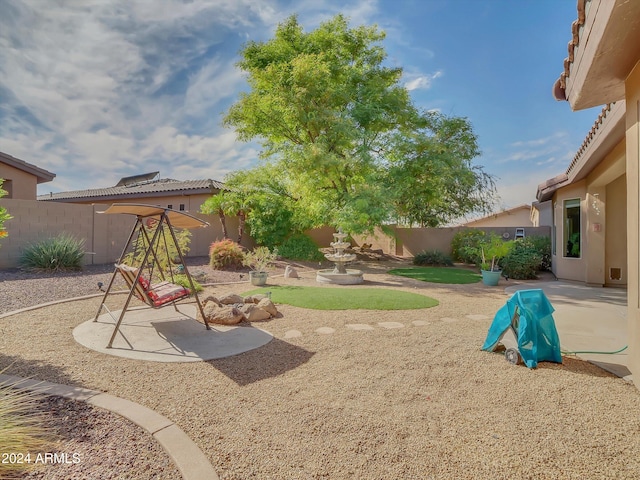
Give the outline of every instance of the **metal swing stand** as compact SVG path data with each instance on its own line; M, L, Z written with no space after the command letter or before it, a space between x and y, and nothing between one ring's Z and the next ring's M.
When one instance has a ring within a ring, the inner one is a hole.
M103 307L116 323L107 348L112 348L113 342L128 309L131 300L134 295L152 308L161 308L169 304L173 305L175 310L179 312L176 302L193 294L198 308L207 330L211 329L205 315L191 275L188 270L184 257L180 248L173 227L189 229L208 226L209 224L187 213L157 206L141 204L114 204L106 210L98 213L113 214L128 214L135 215L137 219L119 258L94 320L96 323ZM177 252L190 286L190 290L167 281L158 261L157 250L161 234L165 235L165 224L176 247ZM117 320L105 304L118 273L122 275L130 288L123 308ZM146 247L141 265L137 267L128 267L122 263L136 233ZM145 285L142 281L142 268L147 264L151 256L153 263L158 269L162 282L157 285ZM156 230L151 240L145 228L145 222L157 222Z

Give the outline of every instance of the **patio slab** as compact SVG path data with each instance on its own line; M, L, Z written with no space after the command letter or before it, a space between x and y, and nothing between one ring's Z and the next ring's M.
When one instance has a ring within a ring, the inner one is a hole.
M178 311L171 307L159 309L142 308L129 311L125 316L111 348L106 348L115 326L120 311L112 312L113 317L107 313L99 316L97 323L91 319L77 326L72 332L76 341L87 348L106 354L140 360L160 362L192 362L223 358L235 355L261 347L271 341L273 337L269 332L250 326L231 326L211 325L211 330L206 330L204 325L196 320L196 305L180 305Z
M518 290L531 289L542 289L555 309L554 318L563 351L578 352L577 356L629 381L633 381L627 366L627 349L617 353L599 353L618 351L627 345L627 294L625 289L587 286L583 284L558 280L556 281L517 284L504 289L509 295Z

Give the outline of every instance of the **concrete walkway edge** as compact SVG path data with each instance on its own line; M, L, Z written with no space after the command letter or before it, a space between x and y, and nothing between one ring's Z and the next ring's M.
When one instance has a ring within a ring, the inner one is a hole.
M192 440L176 425L167 418L148 408L134 402L101 392L88 389L0 374L0 383L14 387L48 395L54 395L77 401L84 401L90 404L113 412L133 422L148 432L165 450L180 472L184 480L219 480L218 476L206 456Z

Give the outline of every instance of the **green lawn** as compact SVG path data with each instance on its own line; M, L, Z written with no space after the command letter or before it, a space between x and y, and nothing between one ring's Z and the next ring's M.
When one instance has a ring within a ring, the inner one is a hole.
M244 295L271 292L271 298L274 303L286 304L304 308L320 310L338 310L361 309L384 310L402 310L428 308L438 305L438 301L429 297L404 291L346 286L341 288L319 287L272 286L254 290Z
M426 282L450 284L465 284L476 283L482 279L480 274L467 269L452 267L409 267L405 268L393 269L388 271L389 274L397 275L412 278Z

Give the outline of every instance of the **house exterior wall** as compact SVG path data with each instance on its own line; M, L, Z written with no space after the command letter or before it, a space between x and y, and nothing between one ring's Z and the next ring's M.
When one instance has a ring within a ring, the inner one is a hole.
M628 290L629 356L629 368L636 379L640 374L640 271L639 267L640 235L640 171L639 167L640 157L640 62L638 62L625 81L626 111L626 168L627 190L627 240L628 262Z
M497 213L497 214L466 223L465 226L477 228L492 227L529 227L533 226L531 219L531 212L530 208L521 208L517 210Z
M2 188L7 191L8 195L2 198L9 198L31 200L35 200L37 195L37 177L31 174L4 163L0 162L0 178L5 180L5 184Z
M627 196L626 175L623 174L615 180L606 186L606 197L605 216L606 220L605 237L605 285L610 286L622 286L626 285L628 281L627 256L627 237L626 233L627 229L626 221L627 207ZM620 273L620 279L612 278L612 269L619 269Z
M586 193L586 182L582 181L560 189L554 194L553 202L555 239L551 240L555 242L555 253L552 247L552 270L558 278L569 280L585 281L585 261L584 256L577 258L572 258L564 256L567 246L567 239L564 238L563 217L563 210L565 202L574 199L580 199L581 227L581 241L584 241ZM585 251L582 247L580 251Z
M129 234L135 223L135 217L131 215L105 215L97 213L104 210L108 205L99 204L91 205L1 198L0 203L14 217L5 223L9 236L2 239L0 246L0 268L8 268L17 267L24 246L65 233L85 241L85 264L102 264L111 263L118 259ZM217 215L206 215L190 212L194 216L210 223L209 227L192 230L189 256L207 256L210 244L214 241L223 238L221 225ZM238 221L237 217L228 217L227 222L229 236L236 241L237 235ZM255 244L247 232L242 243L246 247L251 247Z
M530 216L531 222L534 227L547 226L552 226L553 224L552 206L553 202L550 200L543 202L537 202L532 205L531 214Z

